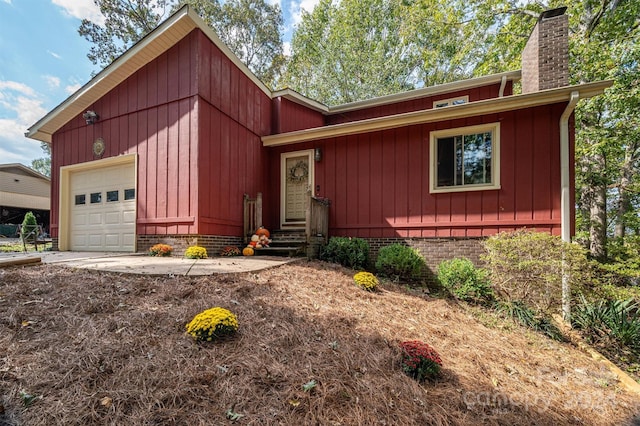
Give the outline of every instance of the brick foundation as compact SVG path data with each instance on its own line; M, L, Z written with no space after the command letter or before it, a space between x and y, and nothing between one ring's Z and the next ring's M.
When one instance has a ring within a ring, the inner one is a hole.
M480 257L484 252L483 244L484 238L373 238L365 238L368 242L370 246L371 263L374 263L380 248L396 243L406 245L416 249L421 253L425 260L427 266L427 270L424 275L425 280L430 283L434 283L437 272L437 268L439 263L445 260L464 257L469 259L476 265L481 266L482 264Z
M236 246L240 248L244 246L242 237L228 236L200 235L137 235L137 252L146 252L154 245L160 243L171 245L174 249L173 255L183 255L186 249L190 246L198 245L205 248L210 256L217 256L223 247L228 246Z

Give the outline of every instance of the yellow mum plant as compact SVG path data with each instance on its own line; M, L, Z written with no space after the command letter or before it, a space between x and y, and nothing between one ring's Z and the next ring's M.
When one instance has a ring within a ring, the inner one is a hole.
M215 307L206 310L196 315L186 326L187 333L199 341L210 341L235 333L238 328L238 322L236 316L230 311L221 307Z
M207 258L207 252L205 248L200 246L192 246L187 248L185 252L185 257L191 259L203 259Z
M353 278L356 284L357 285L365 290L369 291L373 291L379 285L379 281L376 276L371 273L367 272L360 272L355 274Z

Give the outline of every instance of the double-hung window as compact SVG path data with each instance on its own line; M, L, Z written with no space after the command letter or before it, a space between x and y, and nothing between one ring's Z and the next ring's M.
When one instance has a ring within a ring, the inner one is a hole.
M430 193L446 192L500 189L499 172L499 122L491 124L436 131L431 132L430 139L430 153L431 157L430 176Z

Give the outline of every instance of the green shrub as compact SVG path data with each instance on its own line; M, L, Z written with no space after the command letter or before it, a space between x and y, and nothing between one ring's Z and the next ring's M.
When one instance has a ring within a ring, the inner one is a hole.
M442 365L442 361L440 356L435 349L426 343L415 340L413 341L406 341L401 343L402 355L401 365L404 372L409 376L420 382L437 378L440 373Z
M627 236L623 239L619 238L608 238L607 245L608 259L603 262L593 260L592 265L599 285L612 285L620 287L632 286L636 286L640 285L640 237L636 236Z
M355 283L360 287L365 290L370 291L374 291L379 284L379 280L372 273L366 272L357 272L353 278Z
M25 214L25 216L23 220L21 229L22 235L26 236L38 227L36 218L34 214L30 211ZM37 235L33 234L35 235L31 235L30 239L35 239Z
M623 286L605 283L595 285L590 291L590 300L597 300L601 299L610 300L618 300L622 301L624 300L633 299L636 303L640 303L640 286Z
M619 300L606 300L602 299L595 302L589 302L582 294L580 302L575 308L572 317L572 323L575 327L583 330L593 339L597 340L609 336L615 339L618 343L640 351L640 316L638 310L640 306L631 299L623 301Z
M425 263L424 259L416 249L400 244L391 244L380 249L378 255L375 266L378 273L393 279L400 279L412 281L420 279Z
M442 286L448 290L457 298L466 301L478 303L482 303L491 300L494 296L485 271L476 267L469 259L463 258L457 258L450 260L441 262L438 267L438 279Z
M369 263L369 245L367 241L359 238L343 237L331 237L327 245L322 248L320 254L321 260L337 263L356 270L366 269Z
M186 329L187 333L199 341L211 341L235 333L238 328L238 322L236 316L230 311L221 307L215 307L206 310L196 315L191 322L186 325Z
M207 252L205 248L204 247L196 246L192 246L187 248L185 252L185 257L191 259L203 259L207 258Z
M589 263L583 248L575 244L563 242L560 237L526 230L521 230L511 233L502 233L492 236L484 242L487 252L483 257L493 288L500 299L511 301L521 301L539 312L548 312L552 309L556 310L560 308L562 297L562 285L563 267L567 274L572 290L581 290L584 283L589 281L590 273Z

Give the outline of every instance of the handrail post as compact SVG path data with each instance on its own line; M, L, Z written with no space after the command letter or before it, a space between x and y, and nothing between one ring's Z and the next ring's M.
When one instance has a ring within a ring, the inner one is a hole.
M312 194L310 189L308 189L306 198L305 203L305 228L306 240L307 244L311 244L311 232L312 228L311 223L313 219L312 210Z
M255 218L255 229L251 231L253 232L262 226L263 226L263 212L262 197L262 193L258 191L256 199Z

